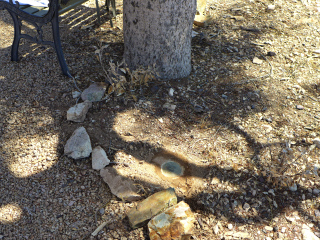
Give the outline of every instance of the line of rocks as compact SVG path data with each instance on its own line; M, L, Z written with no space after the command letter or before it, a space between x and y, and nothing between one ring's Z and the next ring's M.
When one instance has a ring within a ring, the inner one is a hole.
M146 225L148 221L149 236L151 240L162 239L183 239L192 235L194 226L195 218L188 204L182 201L177 204L177 197L173 188L156 193L138 203L137 205L128 212L128 217L130 225L133 229ZM67 141L64 150L65 155L76 160L85 158L92 157L92 168L99 171L102 178L108 185L113 194L124 201L131 202L141 200L141 195L138 194L138 190L131 180L118 174L117 170L109 166L110 161L104 149L100 145L92 149L90 137L84 127L79 127L74 131L72 135ZM89 109L91 108L93 102L101 100L105 93L105 86L96 83L89 86L90 87L81 93L81 98L84 102L75 105L67 111L67 120L77 122L83 122ZM108 223L104 221L91 235L96 236ZM79 94L73 92L73 96L79 97Z

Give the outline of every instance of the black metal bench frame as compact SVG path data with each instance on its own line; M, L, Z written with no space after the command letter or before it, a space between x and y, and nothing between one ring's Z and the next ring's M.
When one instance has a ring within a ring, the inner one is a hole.
M63 74L69 77L72 77L71 73L70 73L66 62L64 56L62 49L59 30L59 14L62 14L89 0L49 0L49 4L48 8L38 8L33 6L27 5L19 5L19 3L13 3L13 1L7 2L0 0L0 10L6 9L10 14L13 20L14 28L14 38L11 50L11 61L18 61L18 51L19 45L21 38L28 39L36 43L46 45L50 45L55 49ZM31 36L27 34L22 34L21 32L22 22L23 20L33 25L37 32L37 36ZM50 22L52 26L53 41L47 41L43 39L43 32L42 27ZM114 17L115 15L115 0L110 0L106 0L106 6L108 11L109 9L110 1L113 9ZM98 21L100 25L100 18L98 0L95 0L96 2Z

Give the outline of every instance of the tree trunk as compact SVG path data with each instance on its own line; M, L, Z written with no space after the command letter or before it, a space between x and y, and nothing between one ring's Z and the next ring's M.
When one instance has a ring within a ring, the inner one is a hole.
M159 77L163 79L172 79L181 78L189 75L191 71L191 40L192 26L196 10L196 0L123 0L124 18L123 22L124 34L124 57L125 61L131 69L136 69L141 66L154 66Z

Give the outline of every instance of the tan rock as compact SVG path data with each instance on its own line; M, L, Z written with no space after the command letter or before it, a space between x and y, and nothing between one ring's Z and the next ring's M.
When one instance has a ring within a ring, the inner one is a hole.
M206 8L207 0L197 0L197 14L202 15L204 14Z
M163 211L177 203L177 197L173 188L170 188L154 194L142 201L135 207L130 210L127 215L128 215L129 221L132 228L136 228L142 226L145 222Z
M194 25L201 27L205 27L212 23L213 19L213 17L209 15L206 16L202 15L196 15L194 19Z
M105 168L100 171L100 174L103 179L108 185L109 186L112 193L124 201L133 201L140 200L141 196L137 193L137 189L130 180L118 174L116 170L112 168Z
M182 201L176 205L168 209L164 212L154 217L148 224L150 240L178 240L189 239L193 232L195 219L194 215L190 208L188 204Z

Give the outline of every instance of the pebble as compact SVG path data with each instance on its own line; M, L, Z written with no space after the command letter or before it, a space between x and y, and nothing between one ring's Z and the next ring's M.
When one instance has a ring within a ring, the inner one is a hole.
M316 195L320 193L320 190L318 189L313 189L313 194L317 194Z
M248 211L250 207L251 206L247 203L246 202L243 206L243 209L246 211Z
M255 196L257 192L256 190L252 190L252 196Z
M281 232L284 233L286 232L286 227L282 227Z
M273 231L273 227L269 226L265 226L265 230L269 231Z
M169 93L168 93L170 97L173 97L174 93L174 89L172 88L170 88L169 91Z
M296 109L301 110L303 110L305 108L301 105L296 105Z
M275 5L268 5L267 9L270 10L275 10Z
M294 191L293 192L297 191L297 186L295 182L290 188L289 186L290 191Z
M313 143L315 144L317 148L320 148L320 139L319 138L315 138L314 140L313 138Z
M102 216L105 212L105 209L104 208L100 208L102 209L99 209L99 212Z
M320 211L319 210L315 210L314 213L316 217L319 217L320 215Z
M256 57L254 57L253 62L255 64L262 64L263 62L264 61Z
M233 225L232 224L228 224L228 229L231 230L233 229Z

